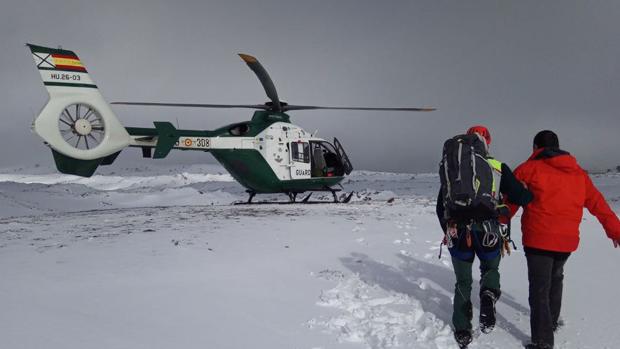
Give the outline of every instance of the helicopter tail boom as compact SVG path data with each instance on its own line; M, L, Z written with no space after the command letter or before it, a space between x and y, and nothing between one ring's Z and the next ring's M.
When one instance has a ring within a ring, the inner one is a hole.
M255 137L226 137L218 136L214 131L187 130L177 129L169 122L154 122L156 128L140 128L126 127L131 139L129 146L142 148L143 153L143 157L156 159L161 158L165 158L173 149L182 150L191 150L208 152L212 150L218 150L251 149L255 149Z

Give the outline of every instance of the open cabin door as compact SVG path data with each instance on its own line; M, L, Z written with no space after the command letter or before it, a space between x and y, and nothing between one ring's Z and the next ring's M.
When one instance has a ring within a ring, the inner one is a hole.
M344 172L348 175L352 172L353 168L353 167L348 157L341 144L337 139L338 138L334 138L334 146L336 150L337 154L340 158L342 162Z
M311 178L310 148L309 142L297 141L299 142L290 142L290 152L291 160L290 164L291 178L294 179L307 179Z

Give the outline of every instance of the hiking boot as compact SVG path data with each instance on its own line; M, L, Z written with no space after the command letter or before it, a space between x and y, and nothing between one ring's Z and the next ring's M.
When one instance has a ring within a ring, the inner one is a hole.
M492 290L488 289L481 292L480 303L480 320L479 318L481 332L486 334L491 332L494 328L496 321L496 315L495 304L497 300L496 294Z
M468 345L472 342L472 336L471 331L467 330L458 330L454 332L454 337L460 349L466 349Z

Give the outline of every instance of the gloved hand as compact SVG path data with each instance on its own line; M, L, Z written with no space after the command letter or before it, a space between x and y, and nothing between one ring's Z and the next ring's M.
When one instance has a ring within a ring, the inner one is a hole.
M496 209L499 216L502 217L510 217L510 209L505 205L498 205Z

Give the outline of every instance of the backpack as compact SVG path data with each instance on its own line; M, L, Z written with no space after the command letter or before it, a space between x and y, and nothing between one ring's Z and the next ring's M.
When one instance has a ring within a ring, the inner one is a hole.
M457 223L468 223L472 221L481 221L499 217L496 208L499 200L493 194L493 171L487 160L489 155L486 144L477 134L459 135L445 141L439 170L442 198L444 205L444 219Z

